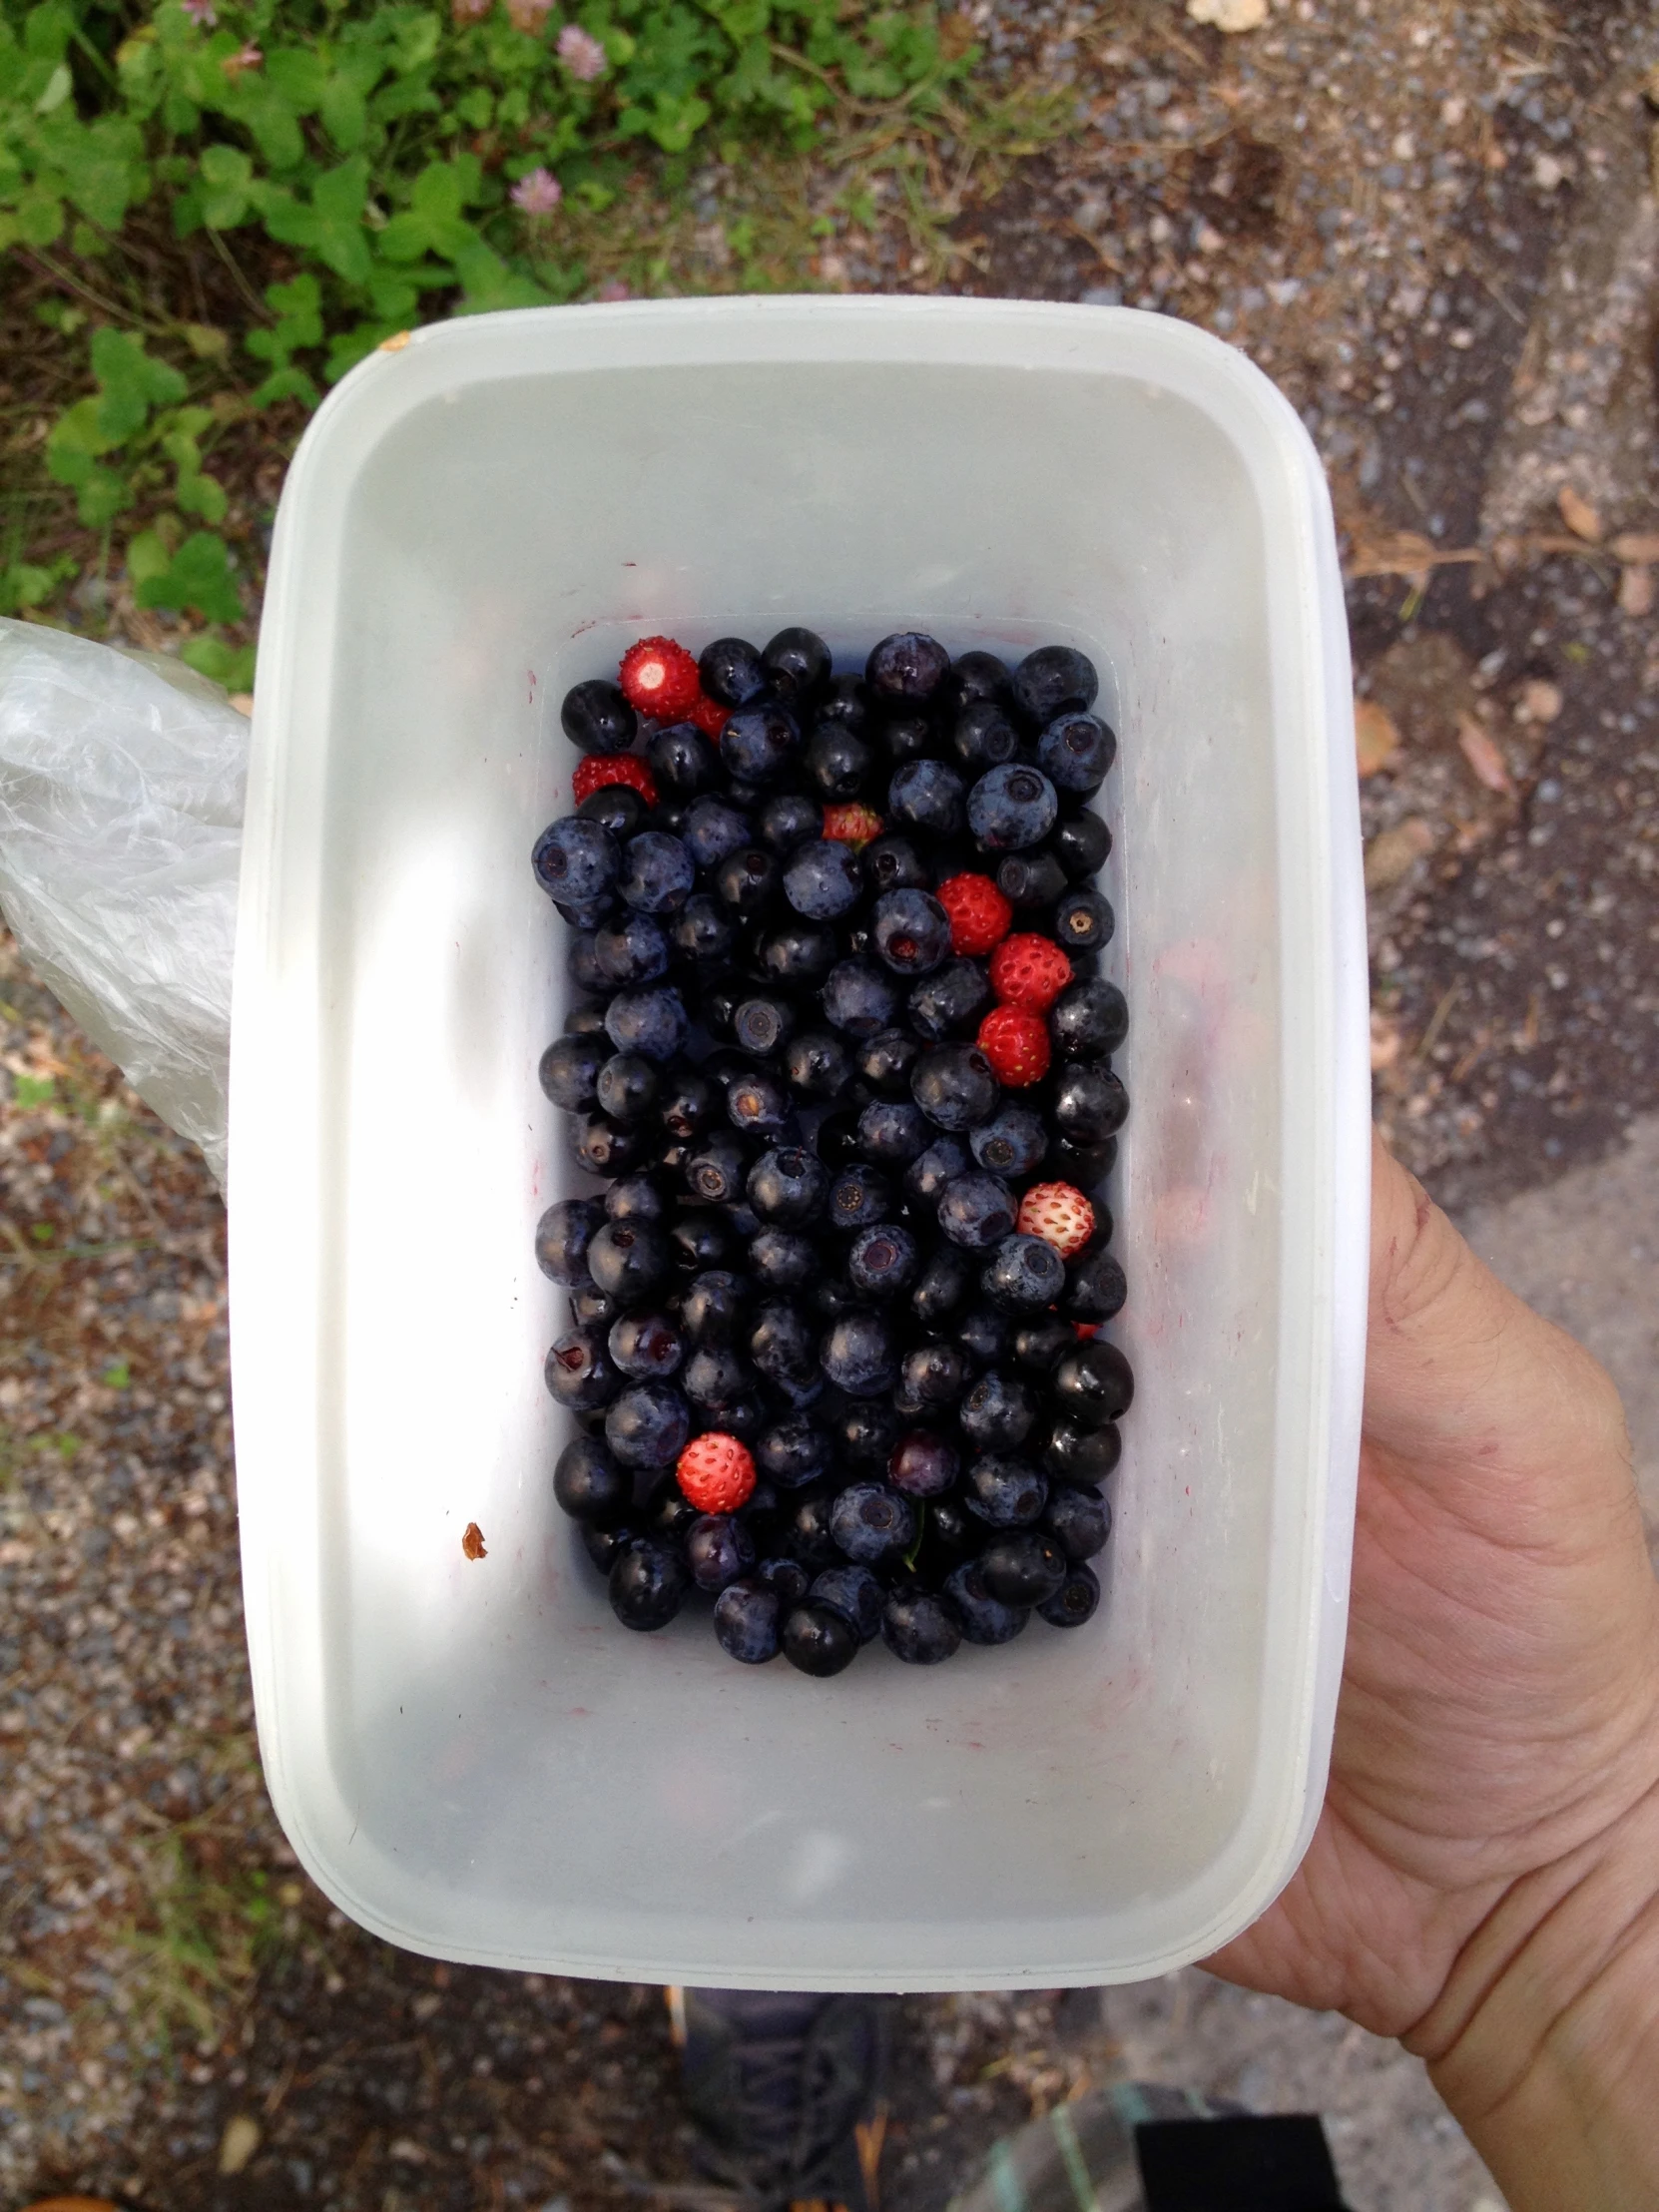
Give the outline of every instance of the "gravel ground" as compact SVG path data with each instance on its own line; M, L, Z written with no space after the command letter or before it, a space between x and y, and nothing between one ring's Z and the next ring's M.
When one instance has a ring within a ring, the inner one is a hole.
M1239 39L1197 26L1170 0L1106 10L981 5L970 10L1008 84L1063 86L1076 105L1073 134L954 224L956 289L1141 303L1202 320L1248 348L1300 405L1331 468L1345 540L1367 743L1379 1109L1399 1150L1451 1204L1503 1198L1592 1159L1659 1095L1656 972L1659 653L1638 534L1657 532L1652 117L1642 95L1659 36L1646 6L1297 0ZM689 2166L658 1992L449 1969L393 1952L343 1923L297 1873L266 1806L253 1741L239 1610L220 1206L201 1167L125 1090L8 950L1 966L0 1257L8 1291L0 1367L0 1649L2 1668L0 2200L19 2204L52 2186L115 2189L150 2207L614 2205ZM899 2212L933 2212L994 2133L1113 2069L1195 2079L1262 2105L1324 2103L1356 2212L1469 2212L1498 2200L1411 2061L1335 2020L1305 2022L1188 1974L1106 1999L977 1997L906 2004L886 2177ZM901 225L882 214L826 244L823 279L856 289L918 282Z

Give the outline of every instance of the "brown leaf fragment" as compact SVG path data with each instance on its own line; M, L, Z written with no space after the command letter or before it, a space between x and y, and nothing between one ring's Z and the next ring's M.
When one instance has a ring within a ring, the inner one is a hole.
M1603 534L1601 521L1596 508L1570 484L1563 484L1558 491L1557 502L1563 521L1574 535L1588 543L1600 544Z
M464 1556L469 1560L481 1560L488 1556L480 1528L476 1522L468 1522L461 1539L461 1546Z
M1429 824L1420 817L1413 817L1379 832L1366 850L1364 873L1367 889L1375 892L1388 889L1405 877L1417 861L1433 849L1435 838Z
M1400 739L1397 727L1388 712L1373 699L1357 700L1355 712L1357 763L1360 777L1367 778L1391 768L1400 750Z
M1374 1073L1382 1072L1395 1064L1400 1055L1401 1041L1398 1025L1379 1009L1373 1008L1371 1015L1371 1067Z
M1642 565L1659 564L1659 532L1628 532L1619 534L1611 541L1608 549L1621 562Z
M1639 618L1648 615L1652 610L1654 603L1653 570L1645 564L1632 563L1622 567L1618 595L1618 604L1622 612L1628 616Z
M1514 788L1507 765L1494 741L1481 723L1472 715L1464 714L1458 717L1458 746L1476 779L1488 790L1503 797L1513 796Z

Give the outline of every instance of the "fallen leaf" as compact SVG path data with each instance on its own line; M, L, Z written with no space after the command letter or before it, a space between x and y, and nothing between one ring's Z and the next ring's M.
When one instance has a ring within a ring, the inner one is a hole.
M1624 562L1645 565L1659 562L1659 533L1620 533L1611 541L1609 549L1617 559Z
M1557 503L1563 520L1574 535L1592 544L1599 544L1603 534L1601 521L1597 511L1571 484L1563 484L1559 489Z
M469 1522L461 1537L461 1546L464 1556L469 1560L480 1560L488 1557L480 1528L476 1522Z
M1492 738L1479 721L1466 713L1458 717L1458 745L1473 774L1485 788L1501 796L1513 796L1514 788L1507 765Z
M254 710L254 698L252 693L236 693L228 696L227 704L244 717L251 718Z
M1631 617L1644 617L1652 611L1654 600L1653 572L1646 564L1630 563L1621 570L1618 598L1618 604L1622 612Z
M1268 0L1188 0L1187 14L1196 23L1213 25L1225 33L1235 35L1259 29L1268 17Z
M1385 709L1374 701L1367 699L1356 702L1355 718L1358 773L1364 779L1379 773L1392 765L1400 749L1399 731Z
M1388 889L1407 875L1415 863L1433 849L1434 835L1428 822L1414 816L1378 833L1366 851L1364 872L1366 887L1373 892Z
M247 2114L236 2114L226 2123L220 2146L218 2168L221 2175L232 2176L242 2173L253 2158L262 2141L262 2131L257 2121Z
M1398 1026L1380 1010L1373 1008L1371 1015L1371 1067L1374 1072L1381 1072L1394 1065L1399 1056L1401 1041Z
M391 335L378 343L377 350L386 353L398 352L407 347L411 340L411 331L403 330Z
M1522 724L1549 724L1557 720L1563 708L1563 696L1558 686L1545 679L1531 679L1522 684L1513 711L1515 721Z

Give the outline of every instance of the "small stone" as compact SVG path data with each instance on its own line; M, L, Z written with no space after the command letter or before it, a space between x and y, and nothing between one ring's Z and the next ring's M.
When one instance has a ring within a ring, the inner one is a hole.
M1513 711L1513 719L1519 724L1551 724L1560 716L1563 706L1563 696L1558 686L1545 679L1531 679L1522 684Z
M223 2177L241 2174L252 2160L262 2141L262 2129L251 2115L239 2113L232 2116L225 2126L219 2151L218 2170Z
M1360 778L1368 778L1391 767L1400 749L1399 733L1393 720L1383 708L1374 700L1362 699L1356 703L1355 715L1357 763Z
M1651 612L1654 602L1653 574L1651 568L1640 564L1631 564L1622 568L1618 594L1618 604L1622 612L1631 617L1644 617Z
M1418 861L1432 850L1435 840L1431 826L1420 817L1412 817L1380 832L1367 848L1364 871L1367 890L1375 892L1386 890L1404 878Z

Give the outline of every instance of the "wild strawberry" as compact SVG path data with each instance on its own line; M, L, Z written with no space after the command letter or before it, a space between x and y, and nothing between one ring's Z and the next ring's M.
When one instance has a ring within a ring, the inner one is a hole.
M702 692L696 658L671 639L653 636L635 643L621 659L618 684L629 703L639 712L663 723L689 718Z
M1009 1088L1024 1088L1042 1078L1050 1065L1051 1049L1047 1027L1041 1016L1023 1007L1003 1004L993 1009L982 1020L975 1040L1000 1084Z
M731 716L732 710L704 694L701 694L684 718L712 740L717 741Z
M998 1000L1044 1014L1072 978L1071 963L1062 949L1052 940L1031 932L1006 936L993 953L989 968L990 980Z
M950 877L938 886L935 895L949 917L952 947L957 955L980 956L987 954L1008 934L1012 919L1012 906L990 878L981 874L965 873Z
M1082 1192L1063 1181L1034 1185L1022 1198L1016 1225L1021 1234L1036 1236L1051 1244L1065 1259L1073 1258L1085 1247L1097 1228L1092 1205Z
M656 807L657 789L651 771L643 761L631 755L588 755L578 763L573 773L572 785L574 801L578 806L596 791L614 785L624 785L637 791L649 807Z
M705 1513L731 1513L745 1503L756 1486L756 1469L752 1454L739 1439L722 1431L710 1431L693 1438L680 1453L676 1469L679 1485L687 1499Z
M855 804L827 806L824 811L823 836L827 840L848 842L856 846L869 842L882 833L884 826L880 817L867 807Z

